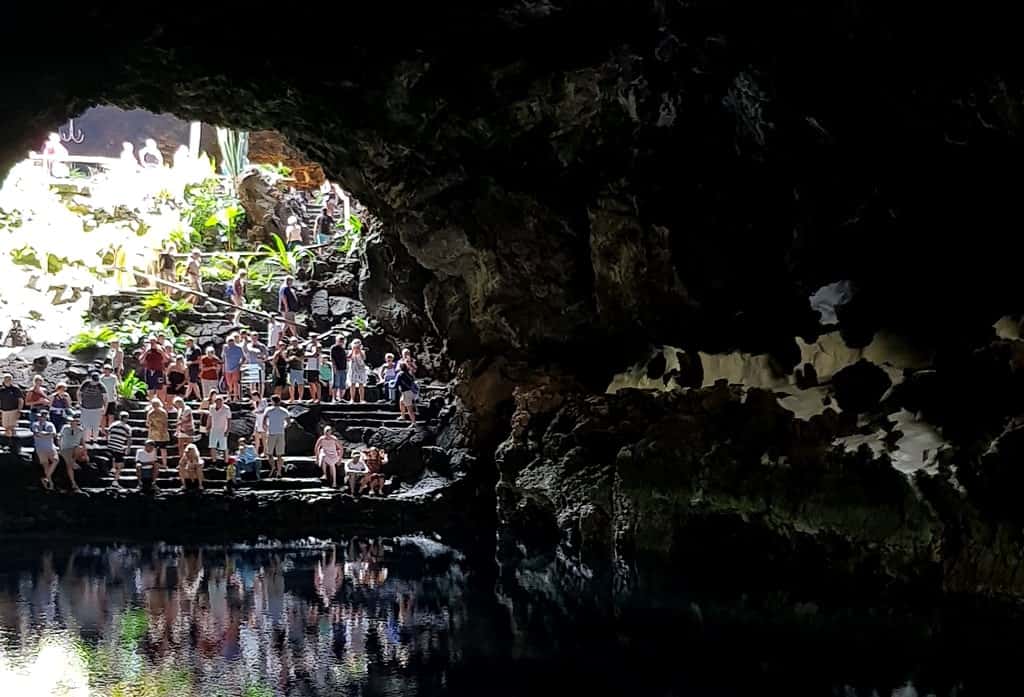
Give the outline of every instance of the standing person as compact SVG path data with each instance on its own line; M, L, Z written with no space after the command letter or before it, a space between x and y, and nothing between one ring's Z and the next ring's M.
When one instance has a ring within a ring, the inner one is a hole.
M122 410L114 422L108 427L107 436L107 443L112 463L113 484L114 488L120 488L119 478L131 445L132 430L128 424L130 413Z
M163 166L163 157L154 139L149 138L145 140L145 146L137 152L140 165L144 168L158 168Z
M217 452L222 451L226 460L228 453L228 435L232 413L230 407L225 404L223 396L217 395L209 411L209 437L208 435L211 462L217 462Z
M416 415L415 402L413 390L415 385L415 381L412 375L408 364L403 362L399 364L399 372L396 381L396 387L400 395L400 412L406 416L410 421L410 427L414 426L416 421Z
M253 393L251 397L252 408L254 420L253 444L257 454L262 457L266 448L266 433L263 421L263 417L269 406L268 400L260 394Z
M101 423L107 404L107 398L106 391L100 382L100 373L92 372L88 380L79 387L79 402L81 413L81 424L84 431L86 442L93 442L98 438L101 432Z
M193 338L185 338L185 350L184 357L186 362L188 379L185 399L194 398L198 400L203 398L199 387L200 359L202 356L202 352L195 344Z
M181 486L181 491L186 491L187 480L191 479L197 482L197 487L199 491L203 491L203 462L197 446L194 444L189 444L184 449L179 460L179 465L178 469Z
M178 354L172 364L168 366L166 373L166 398L164 402L169 411L174 410L173 406L177 398L183 398L187 391L186 385L188 378L184 356Z
M119 379L123 379L124 375L124 352L120 345L120 341L116 339L110 342L110 350L108 355L109 361L112 367L114 375Z
M276 347L287 331L287 326L281 319L275 318L268 324L268 336L267 347Z
M397 400L397 390L395 386L395 382L397 378L398 367L395 361L395 355L388 352L385 356L385 364L379 368L379 376L381 383L384 387L385 391L381 396L381 401L387 402L393 406Z
M328 215L326 208L315 218L314 225L315 240L316 244L323 244L327 242L331 239L331 230L333 223L333 219Z
M144 447L136 449L135 458L138 485L140 490L156 492L157 456L157 451L156 444L152 439L145 440Z
M69 423L62 428L58 436L59 452L65 464L66 472L74 492L81 492L76 482L74 472L79 467L78 462L87 460L87 456L84 452L84 447L85 432L77 415L72 415Z
M242 310L244 306L247 281L247 272L243 269L239 269L232 280L227 285L225 291L228 298L236 308L232 321L233 324L238 325Z
M365 388L368 378L368 369L366 363L366 357L362 347L361 339L354 339L351 345L351 349L348 355L348 383L351 389L350 395L353 402L361 402L365 401Z
M58 433L61 431L67 420L67 415L71 407L71 400L70 396L67 392L67 386L63 381L56 384L55 393L51 396L50 413L50 419Z
M285 280L278 293L279 301L278 309L284 319L284 334L290 334L294 337L298 337L297 327L295 321L296 313L298 309L298 300L293 288L294 278L288 275Z
M286 246L288 250L292 250L303 244L303 231L301 226L298 221L297 217L293 215L288 217L285 230L286 240Z
M283 397L288 384L288 370L287 345L284 341L279 341L276 350L271 359L273 370L273 394L279 397Z
M213 345L206 347L205 353L199 361L200 369L199 375L202 387L202 395L207 398L217 390L219 381L221 361L217 358Z
M198 305L204 292L202 283L201 272L201 251L192 249L186 267L186 281L189 288L193 291L188 300L193 306Z
M102 374L100 378L100 384L104 389L106 401L102 424L103 429L106 430L116 417L119 380L113 371L113 366L110 364L105 364L102 369Z
M35 375L32 380L32 386L25 395L25 405L30 411L30 415L34 422L34 415L40 411L49 412L50 401L43 386L43 378L39 375Z
M301 400L303 395L305 378L304 369L305 356L300 344L298 338L292 336L286 355L288 361L289 377L289 401Z
M18 448L14 439L17 427L25 401L25 396L21 389L13 384L13 376L9 373L4 373L2 377L2 385L0 385L0 416L5 435L9 441L12 453Z
M228 393L228 400L241 401L241 368L245 358L245 352L239 344L236 335L231 335L227 340L222 352L225 379Z
M194 416L192 410L181 397L174 398L174 405L178 413L175 435L177 442L179 452L183 452L186 447L193 443L195 432Z
M321 479L328 482L331 488L337 488L337 475L336 468L343 458L343 445L334 434L332 426L324 426L323 434L316 442L314 448L314 457L320 466L322 473Z
M162 345L156 337L151 337L148 342L148 346L141 354L139 360L143 368L143 377L147 387L147 399L153 399L163 388L165 381L166 356Z
M172 283L176 283L176 263L174 258L175 248L169 243L164 246L159 256L159 278L163 281ZM167 295L171 295L176 292L172 287L161 284L161 287Z
M258 332L253 331L243 348L245 352L246 363L251 366L255 366L258 371L258 387L252 387L251 391L258 394L262 397L265 393L267 372L265 367L269 356L267 347L260 341Z
M146 413L147 438L155 443L159 451L161 462L161 468L167 468L167 449L170 443L169 424L168 426L169 416L160 399L152 399Z
M285 452L285 430L292 420L290 413L282 406L280 397L276 395L271 398L271 407L263 414L264 429L267 434L266 454L271 468L270 477L282 478L283 474L283 456Z
M343 402L347 388L347 351L345 345L345 339L340 333L336 338L335 344L331 348L330 356L333 369L332 385L333 387L333 398L335 402Z
M57 465L56 438L57 432L53 424L49 421L47 410L38 410L31 426L35 454L43 470L42 485L47 490L53 490L52 475Z
M413 357L410 349L406 348L402 350L402 357L400 362L409 366L409 371L412 376L415 377L418 369L417 363L414 357Z
M321 360L320 351L320 345L318 340L315 336L309 342L306 349L305 373L306 381L309 386L310 394L310 398L312 402L320 402L320 364Z

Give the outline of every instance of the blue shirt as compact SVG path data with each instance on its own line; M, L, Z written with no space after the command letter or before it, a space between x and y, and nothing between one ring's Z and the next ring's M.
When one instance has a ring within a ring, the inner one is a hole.
M36 451L43 450L53 451L55 447L56 430L53 424L49 421L39 422L38 420L31 423L31 430L34 436L34 446Z
M224 345L223 354L223 358L225 366L225 370L229 372L234 372L239 371L244 360L244 351L239 345Z

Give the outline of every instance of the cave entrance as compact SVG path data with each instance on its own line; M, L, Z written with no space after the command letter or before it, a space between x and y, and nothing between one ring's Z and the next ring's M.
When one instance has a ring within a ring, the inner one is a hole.
M171 311L182 307L183 290L160 285L160 278L187 284L189 255L196 250L202 255L201 280L214 296L243 268L250 276L249 310L268 312L277 310L276 289L284 277L310 271L314 257L349 260L355 253L367 212L361 206L355 211L348 193L326 179L323 169L273 131L240 132L144 110L98 105L59 125L10 171L0 190L0 234L7 252L0 256L0 273L9 281L0 306L0 329L6 351L25 343L67 344L78 350L106 345L113 332L134 337L169 325ZM95 312L94 296L112 296L146 288L157 290L137 318L118 313L121 304L105 305L107 312ZM288 245L288 221L295 218L302 244Z

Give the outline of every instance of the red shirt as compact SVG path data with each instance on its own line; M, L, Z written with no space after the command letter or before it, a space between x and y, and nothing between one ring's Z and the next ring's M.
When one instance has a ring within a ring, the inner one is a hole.
M158 371L163 370L165 363L165 355L162 350L158 349L150 348L142 355L141 362L146 369L153 371Z
M205 355L200 359L200 379L207 380L216 380L218 377L218 368L220 361L215 356Z

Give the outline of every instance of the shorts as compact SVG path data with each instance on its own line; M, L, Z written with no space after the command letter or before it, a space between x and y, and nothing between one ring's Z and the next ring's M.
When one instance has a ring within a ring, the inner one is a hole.
M2 427L11 429L16 428L20 419L21 412L18 410L2 411Z
M111 463L119 465L124 465L125 461L126 461L127 453L123 452L118 452L111 450L110 455Z
M108 402L105 411L105 415L110 416L117 416L117 406L116 402Z
M303 370L299 369L289 369L289 384L296 386L305 385L305 374Z
M202 379L201 382L202 392L204 396L208 395L213 391L219 389L219 381L215 379L211 380Z
M308 384L317 384L320 380L320 373L318 369L316 370L307 369L305 372L305 379Z
M101 418L104 412L103 408L88 409L83 408L80 415L82 428L87 431L95 431L100 428Z
M275 372L274 374L273 387L286 387L288 383L287 382L287 375L283 373Z
M411 391L403 391L401 394L401 399L402 403L409 407L413 407L415 399L414 398L414 393Z
M294 330L294 328L295 316L296 313L291 311L287 311L281 313L286 323L286 328Z
M188 365L188 381L191 383L199 383L199 365Z
M223 451L226 453L228 449L228 442L227 433L219 432L211 432L208 437L210 449Z
M268 456L283 456L285 453L285 434L268 434L265 451Z
M75 448L70 448L66 449L62 449L59 451L61 457L65 463L74 464L75 462Z
M230 384L235 384L239 383L241 377L241 373L240 369L235 371L225 371L225 381Z
M338 370L336 369L333 376L332 384L334 389L345 389L347 386L347 374L346 370Z
M149 390L159 390L164 383L164 373L161 371L156 371L148 369L145 369L144 374L144 379Z
M56 450L51 447L45 448L40 448L36 447L35 452L37 457L42 464L44 458L48 461L56 460L57 454Z

